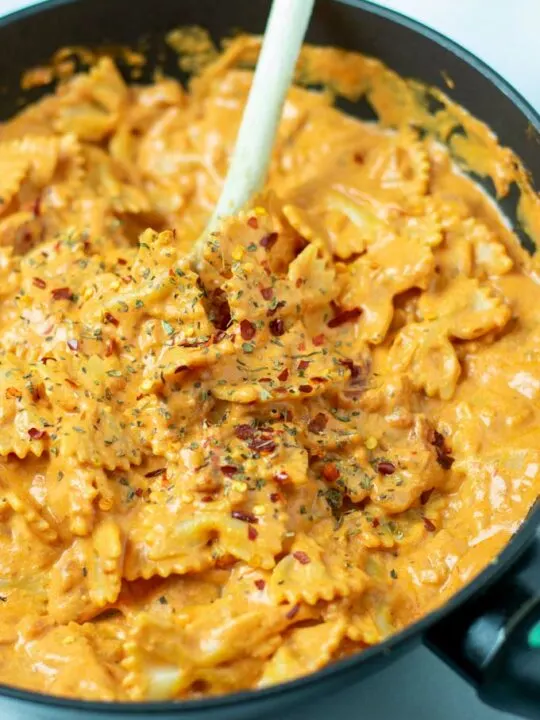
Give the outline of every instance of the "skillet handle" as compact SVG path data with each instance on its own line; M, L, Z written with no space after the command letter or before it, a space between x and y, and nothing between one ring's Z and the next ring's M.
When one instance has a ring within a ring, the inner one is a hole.
M527 547L514 565L480 594L476 595L430 629L424 638L425 644L475 687L481 700L496 708L535 720L540 720L540 535L533 529Z

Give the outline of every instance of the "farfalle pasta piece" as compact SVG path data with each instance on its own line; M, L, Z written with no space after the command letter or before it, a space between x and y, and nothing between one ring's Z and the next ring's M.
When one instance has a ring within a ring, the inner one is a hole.
M502 329L511 317L511 309L503 296L496 291L494 287L488 284L480 284L478 280L463 278L455 281L452 285L438 293L424 293L418 303L418 313L424 321L439 322L448 329L450 337L466 340L475 339L491 331Z
M310 244L292 261L288 268L287 279L292 286L299 289L298 302L302 308L312 311L318 308L326 306L339 295L339 280L327 254L323 254L314 244Z
M173 233L168 231L160 234L147 230L141 237L137 256L130 270L130 282L120 287L120 283L105 292L105 297L99 294L93 298L87 312L96 318L104 317L106 322L126 326L126 332L135 324L140 327L140 339L145 351L144 365L149 390L153 382L159 382L161 375L173 374L180 365L203 364L196 360L211 345L220 342L222 354L227 341L225 334L216 336L217 329L210 322L203 303L203 293L197 282L197 277L189 268L184 260L180 260L178 249ZM192 355L196 358L192 363L182 361Z
M164 399L153 394L143 395L138 401L132 412L142 448L151 452L156 456L165 458L170 461L176 461L188 435L191 428L200 422L207 408L208 402L198 402L191 383L185 387L174 389L174 397L179 399L178 406L175 413Z
M2 196L4 207L14 197L24 183L26 195L30 193L39 193L47 186L47 191L42 201L40 198L40 210L60 206L73 196L81 184L83 173L81 148L75 136L67 134L62 136L46 135L28 135L19 140L11 140L0 144L0 157L5 165L4 181L6 185Z
M64 414L57 431L58 438L54 443L62 457L76 457L79 463L110 470L117 468L128 469L131 464L139 464L142 457L135 433L121 413L116 412L109 406L99 403L89 403L82 414Z
M392 234L370 247L367 253L349 265L347 282L339 304L348 309L360 308L363 312L359 322L359 331L363 338L374 344L381 343L385 338L392 321L394 310L393 301L395 296L411 288L425 288L434 268L434 258L430 247L424 243L420 237L397 235Z
M499 276L507 273L513 268L513 262L509 255L505 246L497 236L487 225L476 218L456 216L445 218L445 242L439 249L437 253L437 261L443 275L450 279L461 276L474 276L480 279L491 276Z
M159 388L167 381L172 382L181 381L183 374L190 370L201 370L212 366L218 363L220 367L226 362L226 358L234 353L235 347L231 339L224 334L201 342L196 341L192 343L188 342L176 345L172 343L163 347L156 355L149 357L144 368L144 380L141 389L146 392Z
M420 298L418 311L424 322L410 324L398 333L389 355L389 366L395 370L408 373L415 388L423 388L428 396L438 395L443 399L452 398L461 370L460 364L450 339L473 340L491 331L503 328L511 317L511 309L502 297L489 285L480 285L477 279L462 278L454 281L448 288L437 293L426 293Z
M319 395L325 392L327 388L334 384L339 385L345 383L351 373L348 367L324 348L315 344L301 321L295 322L287 331L285 321L278 317L275 324L270 326L270 341L256 346L249 342L244 344L242 357L234 356L220 361L212 371L211 393L215 398L240 403L263 402L288 399L302 399ZM260 332L261 337L268 337L268 331L264 329Z
M47 507L41 507L29 492L29 488L24 487L18 480L16 467L13 463L9 463L2 467L0 473L0 487L4 500L12 509L16 513L24 519L30 531L40 539L43 543L54 544L59 540L59 530L54 518Z
M133 522L130 529L124 571L125 577L132 580L139 577L148 578L155 574L165 578L173 572L180 574L203 570L211 566L224 554L240 559L255 567L270 568L275 564L275 557L281 550L284 527L283 519L266 514L260 517L232 512L224 507L213 510L210 503L194 512L192 505L184 505L174 510L169 503L145 505Z
M40 390L41 384L40 378L33 368L27 366L12 354L6 354L0 360L0 456L14 453L20 458L25 458L29 453L40 457L49 446L49 432L53 425L53 418L49 408L42 402Z
M48 594L49 613L57 622L65 623L73 619L80 621L89 619L117 599L121 588L125 538L117 523L111 518L104 518L94 528L91 536L76 538L62 554L51 570Z
M100 510L111 510L115 503L115 494L106 473L101 469L78 464L73 458L61 457L51 463L46 473L47 504L60 523L66 522L69 532L75 535L83 537L91 534Z
M0 146L0 196L1 200L0 205L0 212L4 211L18 191L21 183L28 169L29 161L27 157L18 153L13 143L2 143Z
M296 678L316 671L328 663L339 646L345 634L347 624L345 618L338 618L309 627L293 629L271 659L266 665L258 686L265 687Z
M383 209L374 197L363 194L358 197L352 191L349 193L333 188L324 193L318 201L309 200L309 207L305 208L294 204L286 204L283 208L283 213L290 224L302 238L342 259L347 259L357 254L364 252L367 247L389 231L384 215L381 216Z
M111 701L118 699L118 692L113 674L107 668L102 657L86 634L84 628L74 622L70 622L65 625L56 627L52 626L46 628L36 637L34 633L24 639L24 652L35 667L35 674L41 678L43 691L55 695L78 697L88 700Z
M352 593L360 595L368 585L368 577L358 566L357 550L344 538L334 541L331 530L331 520L324 521L319 531L320 542L302 533L297 533L289 553L279 561L272 573L269 583L269 592L276 602L287 600L292 603L300 601L313 605L320 600L330 601L336 597L346 597Z
M290 612L291 608L265 605L248 609L235 610L226 600L212 603L212 613L209 617L206 605L197 607L180 618L174 616L167 618L141 613L132 619L132 629L124 647L125 656L122 665L126 672L124 686L131 699L146 699L153 700L166 699L183 695L193 683L206 677L208 672L246 657L261 656L272 654L277 645L271 638L281 641L280 634L289 626L310 617L297 610L294 614Z
M436 324L418 323L409 325L399 332L392 346L388 360L390 365L394 370L407 373L415 389L423 389L429 397L438 396L442 399L450 399L454 393L461 371L461 367L455 351L446 331Z
M103 150L94 146L85 146L84 151L87 168L87 182L97 195L108 199L114 212L119 213L141 213L150 211L150 203L143 187L138 184L137 178L129 177L129 172L120 163L112 158Z
M373 152L368 152L364 160L366 173L370 180L384 190L390 190L405 197L423 196L427 192L429 181L430 160L425 146L412 129L408 128L392 135L384 145L376 147Z
M392 618L390 605L382 601L383 593L379 592L368 593L350 608L348 614L348 624L346 630L346 636L351 640L357 643L361 643L365 646L376 645L395 632L396 628Z
M128 89L115 65L110 58L104 57L87 73L76 76L62 89L60 104L53 122L57 130L64 133L73 133L83 141L99 142L112 132L116 125L128 99Z

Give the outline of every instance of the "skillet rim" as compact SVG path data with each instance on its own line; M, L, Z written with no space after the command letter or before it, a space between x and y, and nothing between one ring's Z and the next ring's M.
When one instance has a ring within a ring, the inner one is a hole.
M335 676L349 674L360 665L372 663L378 657L384 656L390 662L391 655L416 638L420 641L426 630L455 611L476 594L480 595L506 572L510 571L514 564L534 539L540 540L540 497L509 542L484 570L445 603L381 643L324 667L309 675L262 689L242 691L215 697L185 700L135 702L82 700L51 695L23 689L0 683L0 699L20 701L45 707L66 710L77 710L86 714L101 713L140 715L146 713L177 713L192 714L232 707L236 705L255 705L284 694L289 695ZM416 33L441 47L471 67L504 94L540 136L540 113L509 82L477 56L443 34L397 11L375 5L367 0L332 0L381 18ZM47 0L0 17L0 34L3 29L20 21L83 0Z

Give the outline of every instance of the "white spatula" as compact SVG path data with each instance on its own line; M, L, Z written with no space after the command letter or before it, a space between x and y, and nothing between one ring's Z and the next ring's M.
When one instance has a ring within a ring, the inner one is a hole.
M207 228L194 247L194 258L200 257L204 243L205 235L216 227L221 218L238 212L263 185L266 178L278 125L286 95L291 83L295 67L314 5L314 0L273 0L255 73L237 138L235 148L220 198Z

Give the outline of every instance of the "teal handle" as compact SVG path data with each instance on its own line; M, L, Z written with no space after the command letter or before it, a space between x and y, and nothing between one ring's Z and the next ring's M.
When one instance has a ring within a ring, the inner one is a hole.
M531 649L536 650L540 650L540 619L532 627L529 631L527 639L528 644Z

